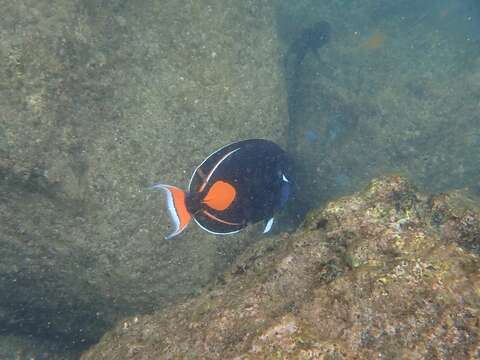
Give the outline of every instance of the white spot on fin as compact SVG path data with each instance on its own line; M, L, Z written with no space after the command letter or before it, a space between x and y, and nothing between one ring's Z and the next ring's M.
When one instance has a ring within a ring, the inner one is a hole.
M264 234L268 233L271 229L274 222L274 217L273 217L271 218L267 221L267 222L265 227L263 231L263 235Z
M282 174L282 177L283 181L287 182L288 184L290 182L284 174Z

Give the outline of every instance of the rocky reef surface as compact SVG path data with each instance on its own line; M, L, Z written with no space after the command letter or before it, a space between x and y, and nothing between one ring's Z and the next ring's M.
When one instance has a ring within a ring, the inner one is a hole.
M268 238L252 245L211 289L194 299L151 315L130 317L122 321L97 344L82 356L82 360L117 359L410 359L471 359L480 357L480 258L480 210L478 201L459 191L435 195L420 194L403 177L394 176L373 180L364 191L329 203L324 208L310 213L302 228L294 234Z
M97 340L119 317L160 308L178 298L194 294L217 274L250 239L246 233L233 237L228 247L193 226L180 241L163 241L169 225L162 194L146 190L146 186L159 181L185 187L195 166L219 146L244 138L264 137L280 142L288 118L271 1L226 1L220 2L171 0L134 2L124 1L25 0L3 3L0 29L0 334L43 338L80 347Z
M43 339L39 339L13 336L0 336L0 359L5 360L71 360L78 359L78 355L73 351L69 351L68 346L54 342L49 342Z

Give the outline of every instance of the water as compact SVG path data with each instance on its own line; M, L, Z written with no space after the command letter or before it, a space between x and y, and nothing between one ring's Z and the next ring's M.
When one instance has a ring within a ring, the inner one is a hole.
M291 43L301 28L321 19L329 22L332 27L331 40L317 54L310 52L294 75L290 75L290 89L297 88L293 120L296 128L295 152L302 163L307 163L299 177L306 208L314 207L326 200L353 190L372 177L391 172L397 172L406 175L425 191L433 192L460 187L472 186L478 182L478 145L474 139L480 123L474 111L479 89L474 84L479 71L478 52L478 5L474 2L389 2L375 2L359 5L352 2L329 2L320 4L305 2L294 5L284 1L279 8L279 32L286 44ZM347 186L342 179L346 176L351 179Z
M221 274L248 245L260 238L256 228L224 241L194 229L177 241L162 241L168 222L162 197L144 191L146 185L161 181L184 186L196 165L219 146L244 138L265 137L284 144L296 163L296 196L278 222L278 230L294 231L308 210L322 206L326 201L357 190L374 177L392 173L404 174L426 193L469 187L479 193L480 165L480 118L477 111L480 92L480 6L476 0L404 1L277 1L273 4L228 2L216 4L152 0L138 5L121 0L108 2L41 1L3 4L0 25L0 322L0 359L75 359L125 316L141 315L201 293L213 281L221 282ZM316 44L312 39L296 47L306 29L314 28L321 22L329 24L329 38Z

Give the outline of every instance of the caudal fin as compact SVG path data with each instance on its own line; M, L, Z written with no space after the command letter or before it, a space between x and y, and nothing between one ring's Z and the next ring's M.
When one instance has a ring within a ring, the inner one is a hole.
M165 191L167 202L167 207L169 211L172 222L175 228L172 233L165 237L165 239L170 239L184 231L191 219L191 215L187 209L185 200L186 196L185 192L179 188L173 186L161 184L156 184L150 187L152 189L157 189Z

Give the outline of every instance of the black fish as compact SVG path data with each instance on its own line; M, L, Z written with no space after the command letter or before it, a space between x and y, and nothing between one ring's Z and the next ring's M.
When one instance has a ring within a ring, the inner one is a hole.
M317 53L320 48L330 41L331 27L329 23L325 21L319 21L311 27L304 29L289 47L286 57L287 61L293 61L295 67L298 67L303 61L306 55L309 51Z
M290 166L286 153L277 145L270 141L262 139L250 139L227 145L216 151L205 159L195 170L190 181L187 192L173 186L161 184L154 185L150 188L164 190L167 195L167 204L175 229L167 238L171 238L179 234L186 228L192 217L199 226L210 233L219 234L227 234L236 233L251 223L267 220L264 233L269 231L273 223L273 215L284 206L289 196L291 185L289 171Z
M295 145L295 140L298 120L297 117L297 109L301 107L301 103L302 93L300 85L301 81L301 70L304 59L309 51L317 54L320 48L329 42L331 34L331 27L329 23L325 21L320 21L315 24L303 30L290 46L285 56L284 61L287 83L289 123L288 132L288 150L292 149Z
M284 61L287 89L287 96L289 120L287 131L287 149L294 158L300 155L296 153L297 147L297 142L300 136L300 130L307 130L302 128L303 117L303 100L305 95L302 87L302 83L309 74L303 72L303 65L305 58L309 52L318 55L319 49L325 45L330 41L332 30L329 23L322 20L303 30L294 40L290 45L284 57ZM291 222L290 226L296 227L302 220L306 212L310 207L298 198L291 202L292 206L288 210L289 218ZM301 161L295 161L295 170L294 174L308 174L311 172L307 169L303 169L304 161L299 159ZM299 176L298 182L294 177L293 182L296 186L301 187L301 183L306 177ZM293 193L302 190L298 189L292 189ZM319 65L316 70L322 71Z

